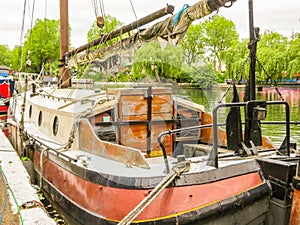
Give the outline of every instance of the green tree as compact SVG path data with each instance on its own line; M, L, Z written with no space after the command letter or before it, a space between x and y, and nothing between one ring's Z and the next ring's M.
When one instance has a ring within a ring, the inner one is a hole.
M28 57L30 57L31 65L28 69L29 72L33 72L38 73L40 72L43 64L49 67L51 72L53 69L53 62L56 62L55 70L57 67L60 54L60 39L59 20L52 20L46 19L42 20L37 18L35 25L32 29L28 31L25 37L26 41L24 43L24 52L22 60L22 65L24 65Z
M12 60L13 58L12 53L8 46L6 45L0 45L0 65L4 65L8 67L11 67L12 65Z
M203 43L207 50L206 53L210 56L208 57L213 63L214 67L218 72L222 72L222 62L224 59L224 51L225 51L238 42L238 35L234 23L222 16L216 15L211 18L211 19L204 22L203 25L204 32Z
M116 18L109 15L106 15L104 19L104 25L103 29L100 29L97 25L97 24L95 20L91 25L89 30L87 34L87 40L88 42L92 42L93 40L98 39L101 35L110 33L112 31L117 29L121 27L123 23L116 19ZM123 81L127 81L127 77L128 77L126 72L123 73L119 75L119 76L115 74L110 77L105 77L109 80L113 80L114 81L119 79ZM78 67L78 71L79 77L85 76L84 77L89 76L85 73L82 72L84 71L89 71L91 70L86 70L84 69L85 65L79 65ZM91 50L95 50L96 49L100 47L98 46L104 46L109 45L116 42L120 40L119 38L115 38L115 39L108 41L107 42L95 47L91 48ZM98 72L94 80L100 80L104 77L106 73L102 72ZM94 62L95 67L97 63L98 62Z
M271 31L265 31L261 36L258 45L257 56L263 67L257 67L258 76L257 77L257 81L263 81L267 79L276 80L279 78L283 78L288 66L289 57L288 46L288 39L284 36L275 32ZM265 70L267 73L269 74L265 74Z
M204 29L202 24L197 24L193 25L193 23L189 28L185 37L181 43L185 51L184 50L185 58L185 62L190 66L192 66L192 64L198 63L198 59L203 59L205 53L205 49L203 41L204 39Z
M104 27L102 31L97 25L95 20L92 24L87 34L87 38L88 42L90 42L94 40L99 38L101 35L102 34L107 34L112 31L119 28L123 23L116 19L116 18L109 15L106 15L104 21ZM112 43L111 41L107 43Z
M152 42L147 44L146 44L141 48L135 52L132 72L133 72L132 76L133 80L138 80L146 77L158 80L157 75L163 80L167 79L168 80L172 80L176 81L180 79L180 75L182 74L182 68L184 61L184 52L183 48L179 46L175 47L168 44L163 50L158 42Z
M226 69L224 78L236 80L238 81L242 79L247 78L249 71L249 57L248 59L249 52L248 45L249 39L245 39L241 41L236 43L235 43L229 47L226 51L223 52L222 57L226 65Z
M21 46L15 46L13 50L12 51L12 60L11 65L12 63L12 69L16 71L18 71L20 68L21 60L23 49L23 47Z
M193 68L193 69L190 74L191 78L192 78L191 83L203 89L210 88L212 87L212 85L217 83L216 75L214 70L213 70L207 66L203 66L201 67Z
M289 61L287 69L287 73L289 76L293 76L295 74L299 74L300 72L300 51L299 53L300 45L300 34L296 34L292 39L290 42L288 53L289 53Z

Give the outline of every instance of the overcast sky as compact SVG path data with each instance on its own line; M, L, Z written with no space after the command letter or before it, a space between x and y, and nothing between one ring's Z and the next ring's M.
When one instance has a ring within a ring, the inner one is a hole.
M266 30L275 31L289 37L294 33L300 33L300 0L253 0L254 8L254 23L256 27L260 27L261 33ZM168 4L176 6L174 12L178 12L185 3L191 5L197 2L197 0L131 0L133 9L129 0L103 0L105 13L115 17L125 24L132 23L135 19L135 13L138 19L164 7ZM0 45L6 44L11 48L20 44L21 29L23 13L24 0L0 0L0 32ZM73 47L78 47L86 43L87 39L87 32L90 26L96 17L92 6L92 1L82 0L69 0L69 22L72 30L71 37L71 43ZM234 22L236 26L238 34L243 38L248 37L248 20L248 0L237 0L231 8L224 8L220 9L219 14ZM35 0L34 16L34 21L38 18L59 19L59 0ZM24 24L26 33L30 26L30 22L33 0L27 0L26 14ZM204 21L202 19L197 22Z

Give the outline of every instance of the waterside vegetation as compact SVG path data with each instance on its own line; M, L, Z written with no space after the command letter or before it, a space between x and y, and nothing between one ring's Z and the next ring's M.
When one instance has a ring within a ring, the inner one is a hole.
M161 43L150 43L124 55L129 59L123 60L124 56L110 59L110 61L116 61L115 66L107 66L108 62L98 62L101 68L96 69L97 62L77 67L75 73L84 78L91 78L97 81L139 81L144 79L154 81L184 82L193 85L207 88L216 83L223 83L226 79L239 81L247 79L249 68L249 52L248 47L249 39L240 39L233 21L228 20L222 16L214 15L190 26L186 36L181 44L175 47ZM6 44L0 46L0 65L6 65L17 71L23 71L39 73L44 66L47 75L58 76L59 54L59 20L37 19L33 28L27 31L23 46L15 46L11 51ZM256 71L257 82L276 82L280 79L291 79L300 73L300 34L296 33L291 37L286 37L274 31L264 31L259 37L257 58L258 64ZM105 25L103 30L96 27L96 23L92 24L87 35L87 41L120 27L123 23L108 15L105 19ZM158 80L158 73L162 80Z

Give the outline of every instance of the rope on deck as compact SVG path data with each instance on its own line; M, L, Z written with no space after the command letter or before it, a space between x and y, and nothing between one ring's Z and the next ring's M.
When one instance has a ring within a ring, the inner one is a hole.
M186 161L177 164L173 167L169 174L167 174L165 178L151 191L149 195L144 198L133 210L118 223L118 225L127 225L131 224L134 219L141 213L142 213L144 209L152 203L156 198L175 178L179 176L184 172L188 172L190 168L190 162Z

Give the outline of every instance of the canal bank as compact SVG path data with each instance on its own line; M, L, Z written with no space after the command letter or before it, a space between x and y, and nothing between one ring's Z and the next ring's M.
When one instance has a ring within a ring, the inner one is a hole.
M0 167L1 177L0 181L2 181L0 185L1 187L0 203L1 211L0 224L15 225L13 224L32 225L56 225L55 221L49 217L47 212L38 197L37 191L30 182L30 178L20 159L7 138L1 130L0 135Z

